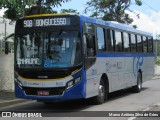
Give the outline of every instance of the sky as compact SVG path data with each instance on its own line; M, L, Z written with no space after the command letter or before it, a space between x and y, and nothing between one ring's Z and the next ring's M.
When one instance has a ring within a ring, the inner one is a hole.
M137 25L138 27L138 29L146 31L152 33L156 38L156 34L160 34L160 0L142 0L143 4L141 7L140 5L140 7L134 4L134 0L132 0L132 4L133 3L129 8L137 14L139 14L140 18L138 19L134 13L127 11L134 20L133 25ZM71 0L70 2L64 3L63 3L61 7L55 8L54 9L54 10L60 11L60 9L67 9L72 8L70 9L75 9L82 14L86 15L84 13L84 11L86 2L90 0ZM2 16L4 10L0 10L0 16Z
M160 0L142 0L142 6L136 6L134 0L132 0L132 4L133 3L129 8L137 14L139 14L140 18L137 18L137 17L134 13L127 11L134 20L133 25L137 25L138 27L138 29L148 32L152 33L154 37L155 38L156 38L156 34L160 34ZM62 4L62 7L56 8L55 9L59 11L61 10L59 9L68 9L70 8L78 10L81 14L84 14L85 5L88 0L80 0L82 1L75 0L71 0L70 2Z

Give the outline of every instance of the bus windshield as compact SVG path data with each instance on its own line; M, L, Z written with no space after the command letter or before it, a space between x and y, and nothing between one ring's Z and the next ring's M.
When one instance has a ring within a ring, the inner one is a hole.
M15 36L15 46L16 48L15 55L16 53L15 58L16 66L19 68L65 68L74 66L80 64L82 60L81 53L81 49L80 36L78 31L69 31L59 30L61 31L53 32L37 32L25 34L20 34Z

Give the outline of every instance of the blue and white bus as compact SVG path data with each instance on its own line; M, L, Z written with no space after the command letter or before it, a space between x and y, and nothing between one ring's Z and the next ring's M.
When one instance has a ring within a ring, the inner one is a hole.
M18 98L31 99L46 103L50 103L50 102L85 98L83 99L92 98L98 104L103 103L107 98L109 93L122 89L131 88L136 92L140 92L142 88L142 83L151 79L154 75L154 65L153 42L152 34L135 29L129 26L113 22L101 20L83 16L66 14L44 14L42 15L33 15L18 19L16 23L15 34L15 63L14 67L15 73L15 93Z

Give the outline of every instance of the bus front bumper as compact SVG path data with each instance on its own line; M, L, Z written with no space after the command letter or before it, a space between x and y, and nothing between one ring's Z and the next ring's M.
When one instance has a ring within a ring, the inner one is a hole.
M43 102L60 101L68 100L77 99L85 98L86 94L85 96L85 89L84 85L85 86L82 81L77 84L68 89L66 89L64 90L62 95L45 95L47 96L43 95L27 95L23 87L22 89L16 82L15 85L15 94L17 98L30 99L39 101Z

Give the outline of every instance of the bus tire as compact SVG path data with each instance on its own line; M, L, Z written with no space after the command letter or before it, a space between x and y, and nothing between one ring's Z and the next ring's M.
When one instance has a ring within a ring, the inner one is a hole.
M141 92L142 88L142 76L140 72L138 72L137 81L137 85L133 87L133 92L137 93Z
M105 83L103 79L104 78L101 78L100 83L98 89L98 95L93 98L93 102L98 105L99 104L105 103L104 102L106 98L106 88Z

